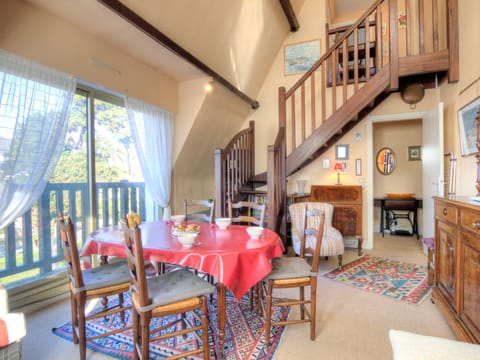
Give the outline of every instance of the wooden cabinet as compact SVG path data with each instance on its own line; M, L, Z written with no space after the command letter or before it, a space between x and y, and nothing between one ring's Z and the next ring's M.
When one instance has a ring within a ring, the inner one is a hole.
M455 307L455 275L456 253L456 238L455 229L443 223L439 223L438 228L438 242L436 247L439 251L436 251L436 266L439 269L437 277L438 277L437 284L438 288L453 307Z
M459 271L462 276L460 277L461 281L458 286L460 294L459 303L459 309L460 318L476 339L480 342L480 207L477 211L472 211L468 209L464 209L461 213L460 222L461 227L460 238L460 242L461 246L460 251L460 267Z
M452 329L460 340L476 343L480 343L480 206L471 204L466 197L459 197L452 199L435 197L435 279L433 293L433 297Z
M343 236L347 237L354 236L358 243L358 254L361 255L363 239L362 230L362 186L324 185L312 185L311 190L310 201L324 202L331 203L334 207L332 225L341 232Z

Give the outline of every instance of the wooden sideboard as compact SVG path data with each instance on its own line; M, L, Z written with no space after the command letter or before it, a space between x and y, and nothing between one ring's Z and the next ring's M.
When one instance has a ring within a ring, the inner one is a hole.
M480 343L480 205L470 203L468 197L457 197L453 199L434 197L435 215L435 242L434 255L435 277L432 295L434 300L445 317L458 339L474 343Z
M310 193L310 201L324 202L331 203L334 207L332 225L344 236L352 236L356 238L358 243L358 254L362 255L362 245L363 241L362 228L362 186L332 185L312 185Z

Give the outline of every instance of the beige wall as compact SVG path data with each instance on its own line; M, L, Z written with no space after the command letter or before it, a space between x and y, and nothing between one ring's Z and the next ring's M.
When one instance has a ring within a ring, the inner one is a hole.
M175 112L179 118L178 129L188 128L192 115L203 101L203 95L194 89L195 83L177 85L173 79L130 57L112 47L60 20L19 0L10 0L0 2L0 47L39 62L112 89L144 100ZM458 136L457 110L480 95L480 68L478 64L480 44L480 22L477 17L480 12L480 2L473 0L460 0L459 7L460 81L456 84L441 83L438 91L428 90L423 101L417 104L417 109L412 109L400 99L398 93L393 94L370 114L372 116L430 110L437 100L444 102L445 152L457 152L458 158L457 195L474 195L477 166L474 156L461 157ZM272 144L278 128L278 87L285 86L288 90L302 75L284 76L284 49L282 45L256 98L262 104L258 110L252 111L242 119L244 128L248 127L248 120L256 120L256 173L266 170L266 150L261 150ZM350 154L346 174L341 177L344 184L361 184L366 186L370 180L367 173L367 163L373 159L367 159L366 121L362 121L338 141L350 145ZM301 25L300 30L287 36L283 45L319 38L325 50L325 28L327 0L306 0L297 16ZM296 191L295 179L307 179L309 184L333 184L336 180L335 173L331 170L334 160L334 148L332 147L306 169L290 177L288 184L288 192ZM184 133L175 138L175 157L179 154L188 134ZM363 171L361 176L355 176L353 160L358 158L362 159ZM212 190L212 179L208 177L199 193L208 195ZM330 169L323 169L323 159L330 160ZM192 102L186 99L179 101L179 96L192 97ZM195 179L191 179L189 188L196 186ZM357 142L356 133L361 134L361 140ZM230 135L225 135L226 141L230 139ZM180 110L180 103L186 106Z
M402 101L398 93L393 93L368 116L406 114L431 110L438 101L444 102L444 152L456 152L459 158L456 190L458 195L472 195L476 192L474 186L477 168L474 156L461 157L458 136L457 112L459 108L480 95L480 68L477 63L480 53L480 23L477 15L480 11L480 2L473 0L460 0L459 5L459 12L460 29L459 33L460 55L460 81L455 84L441 83L438 89L427 90L424 99L413 109ZM262 107L250 116L257 121L256 130L257 149L264 149L267 145L272 144L278 128L278 87L285 86L287 91L300 76L283 76L283 49L280 49L258 97ZM380 179L368 179L367 163L374 160L367 158L366 120L363 120L336 143L350 144L350 158L347 165L347 172L342 177L342 183L351 185L362 184L366 191L369 181L374 181L375 193L379 185L379 193L384 193L388 188L381 185ZM287 37L285 44L317 38L321 38L321 47L325 45L325 30L322 24L325 19L320 14L324 14L325 1L307 0L298 16L301 27L299 31ZM335 184L336 176L332 168L335 156L333 146L327 152L311 163L308 167L288 178L287 190L289 193L297 191L296 179L307 179L307 190L311 184ZM260 153L257 157L256 167L258 172L266 169L266 155ZM355 176L354 159L362 158L363 169L362 176ZM323 169L323 159L329 160L331 168ZM368 214L364 205L364 234L366 230L366 221ZM407 191L421 194L421 187ZM355 136L357 132L363 137L358 143ZM409 164L416 167L412 170L417 171L418 164ZM402 156L406 156L406 151L400 151ZM414 144L409 142L402 147ZM475 80L474 84L464 91Z
M67 23L62 20L34 7L23 1L16 0L0 1L0 48L30 59L39 63L52 67L77 77L133 97L138 98L174 112L178 111L177 84L172 78L128 56L109 45Z
M275 59L268 73L257 98L261 105L259 109L252 112L245 120L242 128L248 128L248 120L255 120L256 161L255 161L256 173L265 171L266 167L266 150L268 145L272 144L277 133L278 127L278 87L283 86L289 88L297 81L299 80L302 74L284 76L284 45L315 39L320 39L320 45L323 53L325 46L325 32L326 10L327 9L326 0L306 0L303 6L297 15L298 20L301 25L299 31L289 34L286 39L283 45L279 50Z
M480 24L478 17L480 10L480 2L473 0L459 0L459 20L460 24L459 35L460 69L460 79L458 83L449 85L442 86L440 90L440 97L445 106L444 118L445 134L444 148L445 152L456 152L459 158L457 162L457 182L456 191L458 195L474 195L476 191L474 186L477 176L477 166L475 158L473 155L462 157L459 142L457 111L462 107L474 99L480 96L480 68L478 59L480 55Z
M411 120L388 122L379 122L373 124L373 132L374 136L373 143L373 154L376 155L381 148L388 147L393 151L396 162L396 166L394 170L391 174L387 175L381 174L374 166L374 175L373 179L374 187L374 197L383 197L387 193L410 193L417 194L417 196L422 194L422 182L417 180L422 179L422 165L421 161L409 161L407 152L408 146L416 146L422 144L422 119Z

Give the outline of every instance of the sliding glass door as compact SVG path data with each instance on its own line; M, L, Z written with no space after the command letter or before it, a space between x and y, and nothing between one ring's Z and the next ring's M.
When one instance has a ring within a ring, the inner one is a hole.
M83 245L89 233L95 229L118 224L119 219L129 211L139 212L144 220L146 216L145 203L145 186L130 131L126 112L122 98L93 89L83 88L77 91L69 118L67 134L61 156L42 196L29 211L4 228L0 230L0 281L5 284L30 281L36 278L44 276L63 268L63 254L56 224L58 213L71 217L76 229L79 248ZM15 260L7 262L1 255L14 246Z

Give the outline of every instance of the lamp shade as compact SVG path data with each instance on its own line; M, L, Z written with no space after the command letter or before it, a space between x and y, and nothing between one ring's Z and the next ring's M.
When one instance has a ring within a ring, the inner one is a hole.
M336 164L335 162L334 170L337 171L343 171L343 164L338 162Z

